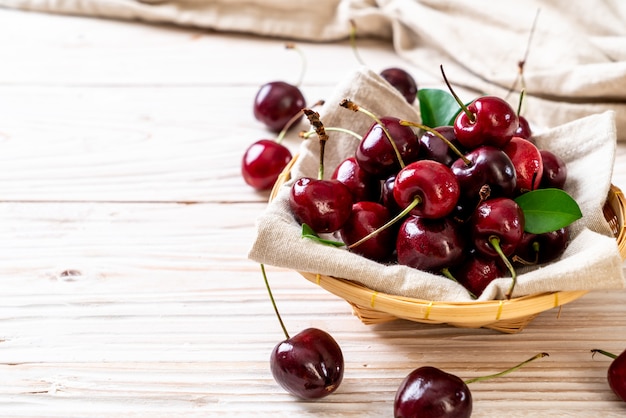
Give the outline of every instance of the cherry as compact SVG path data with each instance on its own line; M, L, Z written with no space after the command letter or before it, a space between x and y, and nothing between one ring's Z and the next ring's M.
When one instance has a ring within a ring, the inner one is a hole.
M276 345L270 354L270 369L275 381L288 392L295 396L309 400L322 398L336 391L343 379L344 365L343 354L340 347L331 335L326 332L316 328L307 328L294 336L290 337L280 315L271 291L263 263L261 268L267 290L272 304L286 339Z
M460 195L459 183L450 168L438 162L430 160L419 160L408 165L398 172L393 189L394 198L401 208L406 208L413 204L412 214L428 218L441 218L450 214L455 207Z
M414 370L406 376L397 391L394 401L394 418L401 418L466 418L471 416L473 405L471 391L465 382L457 376L431 366L423 366Z
M447 166L451 166L453 162L457 160L459 156L450 146L434 133L430 131L426 131L419 137L420 145L420 159L429 159L437 161ZM443 136L458 149L460 147L452 126L440 126L433 129Z
M282 81L273 81L262 85L255 96L253 104L253 113L256 119L266 125L271 131L280 132L290 120L292 118L305 107L305 99L301 91L298 86L301 82L305 69L305 65L303 65L299 80L295 85ZM300 52L293 44L287 44L286 48L296 50ZM304 57L302 53L301 54L304 64Z
M242 175L246 183L256 189L261 190L266 190L272 187L280 174L292 158L292 154L288 148L274 140L262 139L250 145L246 150L242 159L241 169Z
M453 221L447 218L435 219L429 219L411 215L403 222L397 234L396 247L398 263L422 270L437 273L443 269L450 268L462 261L465 255L465 240Z
M471 234L474 246L478 252L488 257L500 257L511 273L512 277L512 283L506 294L506 298L510 298L516 282L516 272L507 257L513 254L520 242L524 231L524 215L521 209L514 200L500 197L486 200L478 205L470 220Z
M524 116L518 115L518 127L515 131L514 136L520 137L528 140L533 142L532 137L532 130L528 121Z
M536 359L548 356L548 353L540 353L510 368L495 374L476 377L465 381L454 375L432 366L423 366L415 369L404 378L396 393L394 401L394 418L466 418L471 416L473 405L472 395L468 385L477 382L499 377L512 372L522 367L526 364Z
M469 201L469 205L474 204L479 200L481 190L486 184L490 189L490 196L495 197L499 196L512 197L515 191L517 183L516 173L514 164L505 152L492 146L481 146L465 154L465 158L469 161L469 165L465 160L458 158L451 166L452 171L456 177L464 197Z
M318 178L304 177L297 179L292 185L290 192L289 204L295 219L300 223L305 223L314 231L318 233L334 232L340 229L350 216L353 200L353 196L349 188L337 180L324 180L324 155L325 145L328 138L318 113L306 108L303 111L316 131L320 141L320 149Z
M540 234L536 234L524 232L519 244L515 250L512 260L524 265L542 264L550 262L556 259L563 254L569 243L570 233L569 228L565 227L557 230Z
M381 199L381 203L389 210L391 214L395 214L399 213L402 209L398 205L393 195L393 187L394 189L396 175L395 174L382 181Z
M466 106L455 93L447 79L442 66L440 66L444 80L453 96L462 110L455 119L453 126L459 143L468 150L484 145L490 145L501 148L510 141L519 125L519 120L516 111L502 98L495 96L484 96L476 99Z
M362 201L354 204L350 216L343 226L340 231L341 238L347 246L349 250L362 256L375 261L388 261L394 249L394 243L396 235L394 229L387 229L381 230L373 236L355 246L352 246L366 236L384 226L391 218L391 216L388 209L380 203L367 201Z
M519 137L513 137L503 149L503 150L510 158L515 168L516 176L516 193L522 193L528 191L534 190L538 188L543 174L543 164L542 157L538 148L533 143L526 139Z
M548 150L539 150L542 157L543 169L543 174L541 178L540 185L541 188L555 188L562 189L567 178L567 167L565 162L560 157Z
M255 97L253 107L253 111L255 118L266 125L271 131L278 132L283 129L287 122L303 108L306 104L304 96L298 87L283 81L272 81L261 86Z
M626 349L619 356L605 351L604 350L594 349L592 353L598 352L613 359L607 371L607 378L609 385L612 390L621 400L626 402Z
M383 179L399 170L403 164L417 160L419 151L419 143L417 137L411 128L399 124L400 119L392 117L382 117L380 120L390 135L399 153L401 159L399 160L395 152L394 147L379 123L372 124L359 144L355 152L355 157L362 169L375 176L380 179Z
M408 72L400 68L393 67L391 68L387 68L380 72L380 76L384 79L402 94L402 95L409 104L413 104L416 98L417 92L418 90L416 81Z
M351 156L343 160L335 169L331 177L347 186L353 194L354 202L365 201L378 201L381 196L381 186L380 181L367 172L363 170L357 162L355 157Z
M487 286L494 280L504 276L505 271L497 258L489 257L479 254L474 253L469 255L463 263L453 269L453 277L473 295L478 298Z

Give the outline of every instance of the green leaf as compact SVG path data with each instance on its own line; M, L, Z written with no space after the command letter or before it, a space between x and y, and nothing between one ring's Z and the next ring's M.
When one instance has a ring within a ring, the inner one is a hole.
M328 240L320 238L310 226L304 223L302 225L302 231L301 236L304 238L311 239L317 242L322 244L337 247L341 247L346 245L343 242Z
M560 189L551 188L530 191L518 196L515 200L521 208L525 217L525 231L531 233L539 234L554 231L567 226L582 217L582 213L576 201L566 192Z
M440 126L444 126L451 125L451 123L461 109L452 95L447 91L439 89L421 89L417 91L422 121L424 125L433 128Z

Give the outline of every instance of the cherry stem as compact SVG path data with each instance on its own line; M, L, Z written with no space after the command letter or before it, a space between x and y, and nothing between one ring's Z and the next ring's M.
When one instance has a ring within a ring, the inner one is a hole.
M290 338L289 334L286 328L279 312L274 298L268 281L266 273L264 264L260 264L261 269L265 284L267 290L273 307L281 327L287 340Z
M363 137L355 132L351 130L345 128L337 127L325 127L325 130L328 131L340 132L352 135L360 141ZM310 131L303 131L299 133L299 136L304 139L307 139L314 134L316 134L316 130L312 130Z
M525 98L525 88L522 88L520 92L520 94L517 111L517 114L518 118L521 114L521 112L524 96Z
M516 271L507 257L503 252L500 245L500 238L494 235L489 237L489 242L494 249L498 254L504 263L511 274L512 278L511 284L505 295L506 299L510 299L515 286L516 285L517 277Z
M454 91L444 72L443 65L440 65L440 68L444 81L452 95L463 111L467 116L470 122L473 123L476 121L476 115L471 112Z
M361 244L394 224L410 213L412 209L413 209L422 202L421 196L416 196L412 202L404 209L387 223L371 232L370 233L354 243L348 246L349 249L353 248Z
M298 121L303 114L303 110L299 110L291 119L290 118L284 127L280 132L274 141L280 144L283 140L285 138L286 134L293 124ZM321 106L326 102L323 100L319 100L311 106L313 107Z
M484 376L481 376L465 380L464 383L468 384L480 381L482 381L503 376L512 372L537 359L549 356L548 353L543 352L538 354L520 363L513 367L498 373L493 374Z
M388 130L379 118L374 114L368 110L363 108L359 106L353 102L347 99L343 99L340 103L340 106L355 112L361 112L367 115L375 121L381 128L385 134L389 141L396 155L398 161L401 168L405 168L405 164L397 147L391 135Z
M306 71L307 63L306 57L302 50L292 43L287 43L285 46L286 49L289 49L294 50L299 53L300 57L301 57L302 65L299 78L295 85L295 86L299 86L302 84L304 77Z
M319 160L318 179L321 180L324 178L324 160L325 146L328 139L328 136L317 112L307 108L306 107L303 111L318 136L320 145Z
M356 59L361 65L365 65L364 61L361 58L358 52L356 45L356 25L355 21L351 19L350 22L351 29L350 32L350 44Z
M409 126L416 127L423 130L427 131L433 134L439 138L447 144L450 149L461 158L466 165L469 166L471 165L471 161L453 144L439 132L435 129L432 128L425 125L410 121L402 120L398 123L403 126Z
M592 349L591 352L593 353L592 356L596 353L599 353L604 355L615 360L618 356L612 353L599 349Z

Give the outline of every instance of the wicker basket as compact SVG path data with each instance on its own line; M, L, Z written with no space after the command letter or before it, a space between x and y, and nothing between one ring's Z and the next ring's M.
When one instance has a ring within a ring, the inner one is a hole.
M404 319L420 323L441 324L467 328L487 328L507 333L519 332L541 312L562 306L585 295L589 291L563 291L531 295L505 300L499 300L468 302L453 302L431 301L404 297L378 292L350 280L305 272L298 272L305 278L331 293L344 299L351 305L356 316L365 324L376 324L398 319ZM604 214L617 240L619 251L623 259L626 259L626 228L624 224L626 205L626 200L622 191L612 184L604 208ZM275 197L279 189L290 177L290 171L297 157L296 156L280 175L270 195L270 200Z

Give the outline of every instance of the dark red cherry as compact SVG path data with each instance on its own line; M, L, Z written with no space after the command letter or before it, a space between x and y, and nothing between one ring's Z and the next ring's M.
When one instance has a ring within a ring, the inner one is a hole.
M524 230L525 222L523 212L517 203L513 199L499 197L501 198L489 199L479 204L472 216L470 220L471 233L474 246L478 252L488 257L500 257L499 253L495 250L493 239L497 238L498 244L505 256L510 256L514 252L521 240Z
M528 140L534 143L533 139L532 138L532 130L528 121L525 117L520 115L518 118L519 123L514 135Z
M448 218L434 219L428 219L418 216L410 215L402 224L397 234L396 247L398 263L422 270L436 273L445 268L452 268L463 260L465 253L466 241L456 224Z
M455 120L454 125L454 131L460 144L467 149L473 149L483 145L490 145L501 148L508 143L513 136L519 124L518 117L514 109L504 100L495 96L485 96L476 99L467 106L468 112L472 115L471 119L467 112L461 111Z
M520 242L517 247L514 254L513 260L525 264L539 264L551 262L560 257L568 246L570 237L569 228L562 228L557 230L540 234L535 234L524 232Z
M280 174L292 158L291 152L283 145L273 140L266 139L262 139L249 146L243 155L241 167L242 176L247 184L258 190L266 190L272 187Z
M613 360L608 369L607 377L609 385L615 394L622 400L626 402L626 350Z
M380 74L385 80L401 93L407 102L411 104L415 102L418 88L415 79L406 71L400 68L389 68L382 71Z
M455 207L460 195L459 183L450 168L438 162L430 160L419 160L408 165L398 172L393 189L394 198L400 207L404 209L413 203L416 198L420 200L410 212L415 215L428 218L442 218L451 213Z
M403 380L396 393L394 403L394 418L467 418L471 416L472 410L472 395L466 383L458 377L431 366L424 366L414 370Z
M460 158L452 164L451 168L459 183L464 199L468 201L470 206L474 203L478 202L480 196L481 188L486 185L490 187L490 197L502 196L507 197L513 197L516 189L517 182L515 168L512 161L505 152L492 146L481 146L470 151L464 156L470 161L470 165Z
M373 123L368 130L359 144L355 153L355 157L361 168L377 178L382 180L395 173L401 168L398 158L391 142L381 127L378 123ZM419 141L412 128L408 126L404 126L399 123L400 119L393 117L382 117L380 120L389 132L404 163L408 164L418 159L419 151Z
M253 107L253 112L256 119L266 125L271 131L280 132L291 119L300 111L305 107L305 99L299 88L291 84L281 81L273 81L265 84L261 86L255 97Z
M389 211L393 216L401 212L401 209L398 205L393 195L393 188L395 184L395 180L396 176L392 175L382 182L381 198L381 202Z
M543 174L540 183L540 188L556 188L561 189L563 188L567 178L567 168L566 164L559 156L548 150L539 150L542 157L543 167Z
M349 189L343 184L335 180L320 180L307 177L303 177L293 183L291 190L289 204L295 218L298 222L307 224L317 233L333 232L339 230L347 220L351 213L353 198Z
M456 280L475 296L479 297L488 285L497 278L504 277L505 271L499 258L487 257L475 253L469 255L463 263L456 267L453 271L453 275Z
M342 352L338 344L328 333L316 328L308 328L276 345L273 350L270 357L270 365L272 374L276 382L280 384L286 391L298 397L309 400L322 398L334 392L342 382L344 370L344 360Z
M350 246L380 228L392 219L387 208L379 203L367 201L356 202L352 207L352 211L350 216L341 229L340 234L343 241L349 248L350 251L375 261L388 261L394 250L396 233L396 228L392 227L384 229L355 247Z
M331 178L336 180L342 183L348 187L352 193L354 198L354 202L365 201L378 201L381 196L381 186L380 181L367 172L362 169L358 164L355 157L348 157L339 164L334 171Z
M430 131L426 131L419 137L420 145L420 159L428 159L436 161L448 166L458 159L459 157L446 142ZM438 132L454 145L457 149L462 148L457 139L452 126L440 126L433 129Z
M538 148L533 143L526 139L519 137L513 137L503 149L512 161L515 168L516 176L516 193L522 193L533 190L538 189L543 173L543 164L542 157Z

